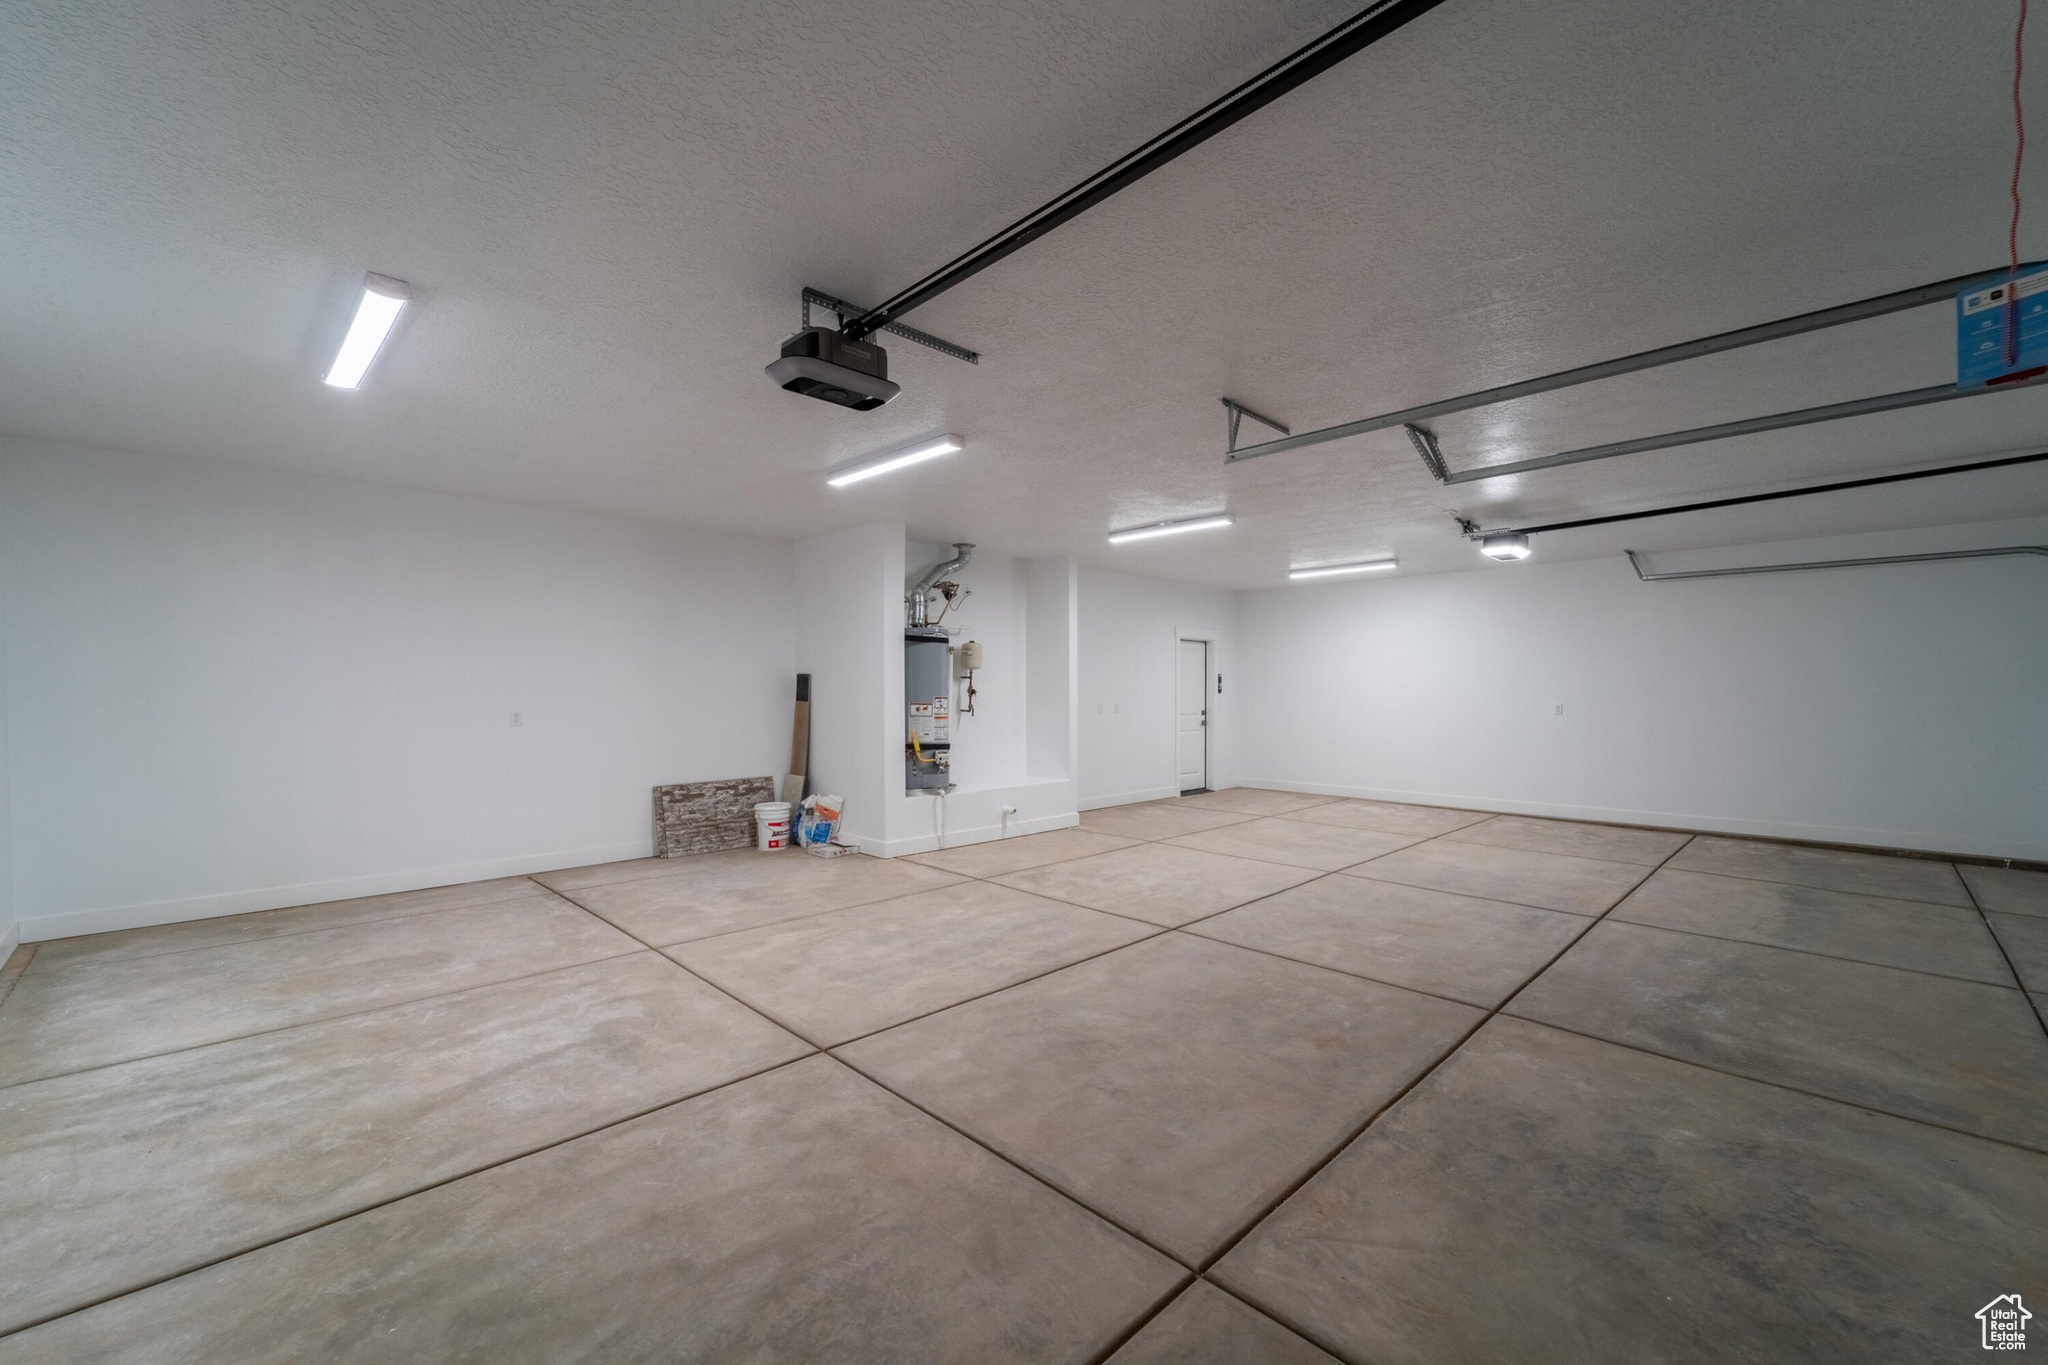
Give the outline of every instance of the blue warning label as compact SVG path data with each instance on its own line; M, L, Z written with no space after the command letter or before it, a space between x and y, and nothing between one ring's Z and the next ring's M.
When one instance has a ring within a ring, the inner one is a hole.
M1998 278L1957 294L1958 387L1981 385L2005 375L2048 365L2048 268L2038 268L2014 278ZM2014 311L2010 304L2017 297L2018 331L2013 357L2009 361L2007 333Z

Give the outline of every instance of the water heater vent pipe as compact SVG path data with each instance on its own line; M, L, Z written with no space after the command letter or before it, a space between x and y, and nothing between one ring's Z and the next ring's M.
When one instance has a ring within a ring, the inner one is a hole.
M928 594L934 585L947 575L958 571L969 563L974 544L954 542L955 557L934 566L912 589L906 597L907 625L911 628L924 628L927 624Z

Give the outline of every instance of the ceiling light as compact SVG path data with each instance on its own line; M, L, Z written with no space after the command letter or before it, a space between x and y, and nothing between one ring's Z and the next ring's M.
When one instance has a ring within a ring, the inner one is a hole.
M1398 560L1394 558L1335 565L1293 569L1289 570L1289 578L1295 580L1311 579L1381 570L1392 570L1398 566Z
M1108 539L1113 545L1160 536L1231 526L1234 518L1226 514L1177 521L1167 521L1110 533Z
M960 451L964 448L964 439L958 435L949 433L901 450L858 462L828 473L827 484L834 487L844 486L931 459Z
M1505 562L1526 559L1531 553L1528 535L1511 531L1488 534L1481 538L1480 547L1483 553L1496 560Z
M352 390L357 388L410 297L410 288L405 282L375 273L365 275L362 295L351 324L324 382L333 387Z

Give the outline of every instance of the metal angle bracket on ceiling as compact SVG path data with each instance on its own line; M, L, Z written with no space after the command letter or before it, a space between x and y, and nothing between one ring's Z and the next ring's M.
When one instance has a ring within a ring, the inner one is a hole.
M1449 472L1434 433L1412 423L1404 424L1403 428L1426 468L1438 483L1446 485L1455 481Z
M1814 570L2025 555L2048 557L2048 545L2015 545L1963 550L1690 570L1651 572L1642 556L1632 550L1623 551L1640 581L1652 582Z
M1481 408L1886 315L1952 299L1962 290L2009 278L2014 272L2002 266L1877 296L1431 402L1226 452L1227 464L1401 426L1409 427L1439 416ZM1786 426L1807 424L1999 390L1942 386L1723 424L1456 473L1431 471L1440 483L1462 482ZM2040 262L2021 265L2020 272L2039 268Z
M1280 432L1283 436L1291 434L1288 427L1263 415L1228 397L1219 399L1227 411L1227 449L1236 450L1241 419L1247 417L1269 428Z
M890 322L878 329L972 364L978 364L980 353L903 324ZM865 311L859 306L808 286L801 293L803 327L811 326L810 310L814 305L838 315L843 330L848 317L861 317Z

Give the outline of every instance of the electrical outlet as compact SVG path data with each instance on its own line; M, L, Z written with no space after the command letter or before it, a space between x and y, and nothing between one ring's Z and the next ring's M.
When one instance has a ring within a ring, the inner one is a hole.
M523 713L519 711L512 711L510 715L509 723L511 727L523 727Z
M1120 714L1120 703L1113 704L1113 713Z
M1564 704L1560 702L1555 705L1554 714L1561 717L1564 713Z

